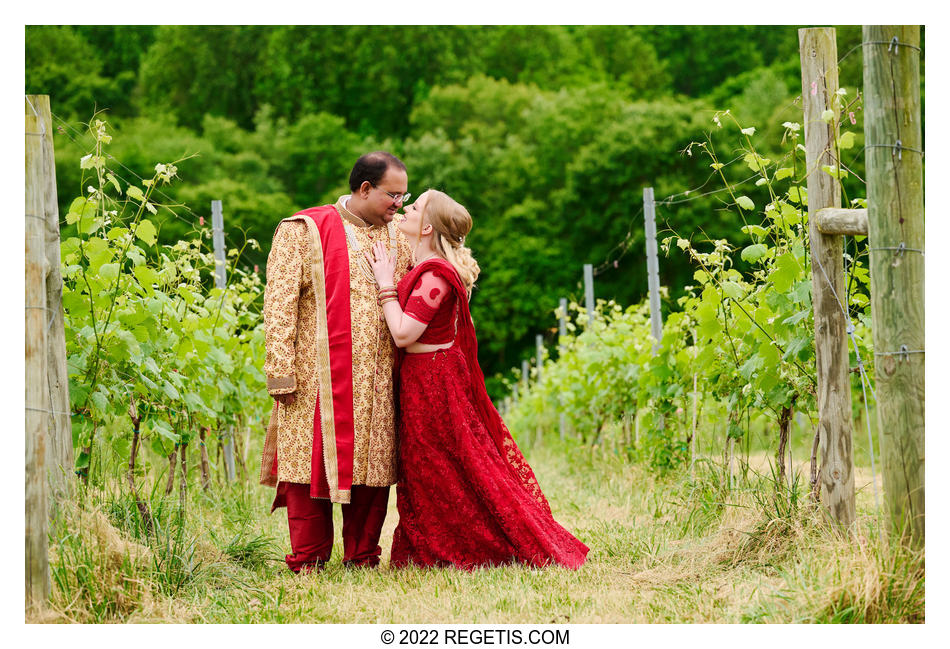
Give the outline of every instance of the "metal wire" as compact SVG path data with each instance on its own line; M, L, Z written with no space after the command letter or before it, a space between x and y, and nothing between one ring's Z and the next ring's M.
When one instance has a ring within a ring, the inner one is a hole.
M875 352L875 356L902 356L906 357L910 354L924 354L926 350L910 350L906 349L906 344L900 350L891 352Z
M72 416L73 413L56 411L51 409L47 409L37 408L29 406L25 406L25 410L50 414L55 415L61 415Z
M925 252L923 249L911 248L905 246L902 241L901 245L895 246L885 246L873 247L869 250L890 250L897 251L899 257L906 251L912 252L916 252L924 256Z

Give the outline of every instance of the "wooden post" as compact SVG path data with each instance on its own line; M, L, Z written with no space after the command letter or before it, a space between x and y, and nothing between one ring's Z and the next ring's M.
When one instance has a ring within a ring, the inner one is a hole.
M47 369L49 397L51 404L48 422L49 437L47 441L47 469L51 491L50 506L69 493L73 463L73 451L65 341L64 314L62 302L63 287L58 202L56 188L55 164L51 109L48 95L30 95L27 110L32 111L29 104L34 108L43 124L47 125L48 136L37 138L41 141L43 173L43 205L45 221L45 254L47 261L47 273L45 280L48 319L47 346L48 354Z
M883 478L886 507L895 530L905 533L919 547L923 547L925 500L924 480L925 384L924 258L925 238L922 181L922 153L919 63L920 26L863 26L866 161L868 194L871 294L878 422L883 438Z
M653 350L655 354L662 338L662 318L660 301L655 216L655 205L653 187L646 187L643 191L646 249L648 275L649 297L651 320L651 334L654 339Z
M816 213L823 208L840 208L840 183L823 170L821 166L838 164L833 156L838 130L838 112L833 103L838 86L837 53L834 28L799 29L803 95L809 223L809 238L811 247L819 426L822 451L822 499L832 518L843 526L849 527L855 518L855 504L852 449L851 394L849 377L847 323L839 297L844 298L843 245L841 235L825 235L818 230ZM821 117L827 109L835 112L829 124Z
M52 137L51 123L41 116L27 96L25 116L25 599L27 611L44 609L50 592L48 557L48 518L47 437L48 415L51 410L47 377L48 353L47 335L48 317L45 281L47 272L45 241L46 218L44 200L46 185L44 174L43 140Z
M567 299L563 297L559 299L559 319L558 330L559 338L566 337L566 326L567 310L568 304ZM559 340L559 347L561 344Z
M521 379L525 393L527 392L529 385L530 370L529 363L528 359L523 359L521 366Z
M540 334L536 334L536 363L537 375L536 380L540 383L543 361L543 353L544 349L543 344L543 336Z
M536 334L536 383L540 384L542 375L543 351L543 336L540 334ZM543 437L543 428L541 425L539 417L536 433L537 437L537 442L540 443Z
M558 328L559 336L559 355L563 350L563 345L560 340L566 336L567 298L560 298L559 303L559 323ZM562 409L559 414L559 436L561 441L565 440L567 425L566 416L563 410L563 404L561 404Z
M823 234L855 236L868 236L868 215L866 209L853 209L823 208L816 213L816 223L819 230Z
M583 266L585 293L585 303L587 315L587 326L591 326L593 322L595 306L593 280L593 269L592 264L584 264Z
M698 379L697 372L693 372L693 391L692 418L690 442L690 475L694 475L695 462L697 449L697 443L698 405ZM691 333L694 352L694 362L698 354L698 350L696 342L696 333L694 329Z
M223 228L223 213L221 200L212 200L212 213L213 239L215 259L215 286L223 291L226 289L226 269L227 265L226 256L226 251ZM228 482L235 481L235 470L233 432L228 428L228 434L223 447L225 464ZM219 435L222 430L218 428Z

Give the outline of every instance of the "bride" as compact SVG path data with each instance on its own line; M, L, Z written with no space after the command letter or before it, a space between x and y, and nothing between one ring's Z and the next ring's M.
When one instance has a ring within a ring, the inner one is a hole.
M391 566L450 566L468 569L517 562L533 566L560 565L575 569L584 564L589 548L556 522L533 473L487 395L483 375L477 360L477 343L468 303L480 268L464 242L473 222L467 210L443 192L429 189L405 209L405 216L397 217L398 226L414 246L415 265L396 287L393 282L395 261L380 243L367 256L373 269L386 322L400 351L398 391L398 464L397 507L400 519L393 538Z

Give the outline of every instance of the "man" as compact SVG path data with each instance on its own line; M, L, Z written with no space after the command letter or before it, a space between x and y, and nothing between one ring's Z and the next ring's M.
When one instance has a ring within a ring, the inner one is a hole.
M396 482L396 449L393 389L394 346L382 316L377 287L365 253L380 240L397 256L396 281L408 270L412 255L408 242L393 223L396 212L409 197L405 164L387 152L376 152L363 155L355 164L348 179L352 194L341 197L336 204L306 209L279 223L268 258L264 308L267 389L275 400L262 457L261 483L278 487L272 510L286 505L292 553L286 556L287 565L294 573L322 568L331 555L333 538L332 503L342 503L344 565L376 567L380 559L379 535L387 512L389 487Z

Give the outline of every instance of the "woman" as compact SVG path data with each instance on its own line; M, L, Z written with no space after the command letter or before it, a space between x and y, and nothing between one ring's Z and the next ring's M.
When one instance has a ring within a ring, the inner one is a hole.
M399 361L399 436L397 504L400 519L393 540L391 566L449 566L464 568L519 562L533 566L557 564L576 569L583 564L589 549L554 520L548 504L532 472L487 395L482 372L477 361L477 343L467 301L480 269L463 242L473 223L466 209L441 191L429 190L408 206L397 224L413 245L415 265L395 288L393 284L394 260L382 245L375 246L370 260L378 285L383 312L397 346L404 350Z

